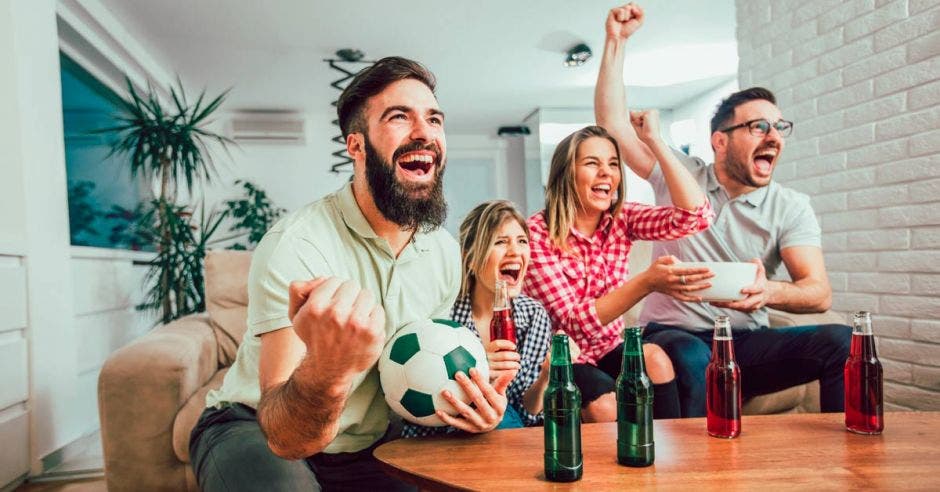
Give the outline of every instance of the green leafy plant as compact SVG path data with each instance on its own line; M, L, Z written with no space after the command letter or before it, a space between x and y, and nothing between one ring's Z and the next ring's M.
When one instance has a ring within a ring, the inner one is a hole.
M231 140L207 129L211 116L222 105L228 90L208 102L203 91L193 104L189 103L181 83L169 89L172 106L168 109L163 107L155 90L149 85L145 93L139 93L128 78L127 83L129 99L122 100L122 115L117 117L122 124L96 132L114 134L117 138L111 145L111 155L125 155L129 157L132 176L141 175L160 182L160 193L141 217L139 224L151 224L158 254L150 264L148 279L151 284L144 307L160 310L162 322L167 322L203 309L202 262L207 242L225 214L211 214L198 226L193 223L191 211L175 202L180 185L185 186L191 196L195 182L209 182L216 170L208 145L217 145L226 150Z
M200 216L198 221L194 220L194 213L188 207L170 204L158 199L151 202L149 210L141 218L142 224L152 220L154 231L169 231L170 242L162 243L148 271L147 278L150 285L144 302L137 309L163 310L163 323L190 313L205 311L204 278L203 261L212 237L227 214L227 211L205 213L205 206L200 207ZM168 303L173 309L169 318L165 307ZM163 279L169 279L170 283L164 284Z
M232 244L231 249L254 249L269 228L285 213L286 209L276 207L263 190L249 181L237 180L234 185L242 185L246 195L243 199L225 201L227 210L235 222L230 231L246 237L247 244L238 243Z
M154 251L160 232L155 230L152 219L153 214L149 212L151 206L150 202L141 202L133 209L128 209L118 205L113 205L110 211L104 216L112 221L112 226L108 237L109 243L115 247L124 248L136 251Z
M93 224L101 214L93 203L92 194L96 186L92 181L84 181L68 182L68 194L70 241L72 245L86 246L92 244L88 236L96 236L98 232Z

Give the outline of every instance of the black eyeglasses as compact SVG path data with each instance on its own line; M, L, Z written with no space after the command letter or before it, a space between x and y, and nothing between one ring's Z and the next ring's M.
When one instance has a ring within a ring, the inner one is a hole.
M788 137L792 132L793 126L793 122L781 119L774 123L770 123L767 119L755 119L719 130L722 132L730 132L736 129L747 127L751 135L758 137L763 137L770 132L770 128L775 128L782 137Z

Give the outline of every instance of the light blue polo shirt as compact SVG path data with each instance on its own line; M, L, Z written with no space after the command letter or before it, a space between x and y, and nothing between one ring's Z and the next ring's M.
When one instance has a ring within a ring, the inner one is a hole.
M716 261L745 262L757 257L762 260L769 279L786 270L780 251L788 247L801 246L821 247L821 230L807 195L785 187L773 181L768 185L732 199L717 180L713 164L707 166L703 160L674 150L674 153L689 170L706 194L716 214L714 222L708 230L679 240L654 243L653 259L666 255L673 255L683 261ZM718 308L706 303L687 303L659 293L653 293L647 297L639 319L643 325L652 322L685 327L694 331L708 331L713 329L714 318L719 315L729 315L732 327L754 329L768 325L768 316L766 308L750 313ZM649 178L658 205L671 205L671 198L660 167L656 164Z
M380 299L386 315L386 340L408 322L433 318L447 318L458 293L461 279L459 246L450 234L442 229L427 233L415 233L411 241L397 258L386 240L374 232L355 201L351 184L347 184L340 190L281 219L264 237L253 254L249 278L248 330L239 347L235 362L225 377L221 389L208 393L206 406L216 406L222 402L239 402L256 408L261 396L258 369L262 334L291 327L288 311L288 289L291 282L330 276L353 280ZM383 436L389 423L389 410L380 387L377 366L354 377L352 390L340 417L338 435L325 449L326 453L353 452L366 448Z

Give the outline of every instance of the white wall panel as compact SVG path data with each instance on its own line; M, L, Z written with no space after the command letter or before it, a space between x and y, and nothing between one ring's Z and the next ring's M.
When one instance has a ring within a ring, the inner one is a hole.
M0 375L3 379L0 389L0 409L8 407L16 403L25 401L28 396L28 372L26 340L20 336L6 337L0 340Z
M23 405L0 411L0 440L3 444L0 448L0 486L7 484L18 478L29 470L29 417Z
M8 330L25 328L27 324L26 270L18 257L0 256L0 332Z

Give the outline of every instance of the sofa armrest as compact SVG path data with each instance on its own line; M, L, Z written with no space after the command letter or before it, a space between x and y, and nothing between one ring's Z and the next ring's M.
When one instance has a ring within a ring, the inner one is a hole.
M218 345L207 315L196 313L155 329L113 353L104 364L99 375L98 386L99 414L108 490L163 490L185 482L185 476L172 444L172 430L177 413L187 400L215 374L218 368ZM154 467L180 477L153 474ZM158 479L157 483L141 482L152 478Z
M826 311L822 313L798 314L785 312L773 309L768 309L769 323L771 327L803 326L810 325L835 324L846 324L846 320L843 317L832 311Z

